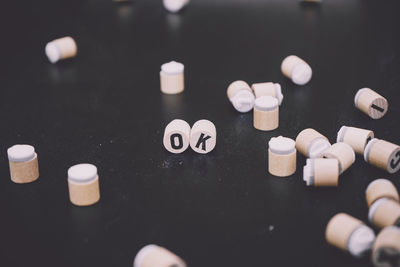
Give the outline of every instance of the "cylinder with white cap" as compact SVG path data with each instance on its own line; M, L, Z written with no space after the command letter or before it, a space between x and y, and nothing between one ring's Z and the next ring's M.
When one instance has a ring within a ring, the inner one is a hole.
M324 152L329 149L331 145L326 137L321 134L312 128L308 128L301 131L296 138L296 147L299 152L305 156L309 158L318 158L322 157Z
M194 123L191 130L190 135L190 145L193 150L198 153L202 154L206 154L210 152L215 148L216 144L217 134L215 124L208 120L203 119Z
M165 148L170 152L176 154L184 152L189 146L190 140L190 135L191 127L185 120L175 119L169 123L166 127L164 132L163 143Z
M189 0L163 0L163 4L164 6L169 12L176 13L183 9L189 2Z
M325 232L325 237L328 243L342 250L347 251L352 255L356 257L360 257L372 249L375 239L375 235L372 229L364 224L363 222L345 213L339 213L332 217L328 223Z
M339 174L339 160L335 159L315 158L317 159L307 159L306 164L303 169L303 180L305 181L307 186L325 187L338 186Z
M38 179L39 177L38 159L37 155L33 146L24 144L22 145L18 144L8 148L7 152L9 161L10 175L12 181L16 183L29 183L34 181Z
M254 92L256 98L263 96L270 96L274 97L278 99L279 104L280 106L283 100L283 96L280 84L278 83L266 82L264 83L253 83L251 87Z
M48 58L51 63L56 63L57 61L69 58L75 57L77 53L77 46L75 41L72 37L68 36L66 37L60 38L52 41L48 43L47 44L45 48L45 52Z
M357 154L359 154L363 155L366 146L368 142L374 138L374 131L359 128L346 126L342 126L339 131L337 135L337 143L342 142L346 143L352 147Z
M368 215L370 222L374 225L379 228L383 228L387 226L393 225L400 226L400 203L392 199L386 198L382 198L377 200L370 206Z
M91 164L78 164L73 166L68 169L68 184L70 201L75 205L80 206L88 206L94 204L100 200L99 178L97 171L97 167Z
M186 263L179 257L167 249L160 246L151 244L152 245L147 245L140 250L137 254L134 260L133 267L186 267Z
M278 128L279 124L279 108L278 99L271 96L261 96L255 100L254 111L254 127L259 130L265 131L269 131Z
M304 85L309 82L312 76L312 70L310 66L303 60L297 56L294 55L290 55L283 60L281 66L281 70L284 75L288 78L292 80L292 82L298 85Z
M339 170L340 174L341 174L349 168L355 161L355 153L352 147L344 142L339 142L341 143L336 143L334 144L323 153L324 158L336 158L339 162Z
M234 108L238 111L244 113L249 111L253 109L255 97L250 87L246 82L240 80L232 82L228 87L227 90L227 95Z
M268 169L270 174L280 177L286 177L291 175L295 173L296 169L296 154L295 141L289 138L280 136L271 138L268 144Z
M163 64L161 67L160 76L160 83L161 91L166 94L176 94L180 93L184 91L184 65L181 63L173 61L171 61L171 62Z
M396 188L391 181L390 181L386 179L376 179L369 184L365 192L366 196L366 201L369 208L373 203L379 199L383 198L387 198L392 199L398 202L399 202L399 194Z
M375 138L369 141L365 149L364 154L364 160L369 163L390 173L395 173L400 170L400 146L394 144L387 141Z
M377 236L373 246L372 255L372 260L375 267L400 267L400 227L390 226L383 229Z
M356 108L357 108L370 117L374 119L379 119L383 117L387 112L389 106L388 102L385 98L369 88L363 88L358 90L355 96L354 101Z

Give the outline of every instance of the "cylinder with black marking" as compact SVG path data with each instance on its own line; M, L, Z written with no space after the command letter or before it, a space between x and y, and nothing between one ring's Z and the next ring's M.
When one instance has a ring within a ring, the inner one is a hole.
M379 119L383 117L387 112L389 106L388 102L385 98L369 88L363 88L358 90L355 96L354 101L356 108L357 108L370 117L374 119Z
M396 267L400 266L400 227L390 226L383 229L377 236L373 246L372 255L372 260L375 267Z
M374 138L367 145L364 152L364 157L365 161L390 173L396 173L400 168L400 146L394 144L387 141Z

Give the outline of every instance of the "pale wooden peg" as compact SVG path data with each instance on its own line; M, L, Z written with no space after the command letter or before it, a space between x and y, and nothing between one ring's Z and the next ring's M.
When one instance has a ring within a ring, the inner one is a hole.
M89 164L83 163L85 164L78 164L73 166L68 169L68 184L70 200L74 205L81 206L88 206L97 203L100 199L99 178L96 166Z
M297 153L295 146L295 141L289 138L280 136L271 138L268 144L269 145L268 152L268 169L271 174L280 177L286 177L291 175L295 173L296 169L296 157Z
M386 179L377 179L373 181L372 181L368 186L365 193L366 195L366 199L368 207L370 207L373 203L379 199L383 198L387 198L392 199L398 202L399 202L399 194L396 188L391 181L390 181Z
M205 154L211 152L215 148L216 144L216 127L211 121L202 119L193 124L190 134L190 145L193 150L198 153Z
M342 142L346 143L352 147L357 154L359 154L363 155L364 153L365 148L368 142L374 138L374 132L370 130L363 129L354 127L342 126L339 131L337 135L337 143Z
M278 83L266 82L264 83L253 83L251 87L254 92L256 98L258 98L262 96L270 96L274 97L278 99L279 104L280 106L283 100L283 96L280 84Z
M370 222L374 225L379 228L383 228L387 226L394 225L400 226L400 203L392 199L386 198L382 198L377 200L369 207L369 211L368 215Z
M175 119L169 123L166 127L164 132L163 143L164 147L170 152L176 154L184 152L188 148L190 141L190 133L191 129L189 124L185 120Z
M299 152L305 156L309 158L318 158L322 157L324 152L329 149L331 145L326 137L321 134L315 130L310 128L307 128L300 132L296 138L296 147Z
M278 128L279 124L279 107L278 100L271 96L261 96L255 100L254 112L253 121L254 127L259 130L266 131L270 131Z
M369 88L363 88L358 90L355 96L354 101L356 107L364 113L374 119L379 119L383 117L387 112L389 106L388 102L385 98Z
M176 94L180 93L184 91L184 65L181 63L173 61L171 61L171 62L163 64L161 67L160 76L160 84L161 92L167 94Z
M303 169L303 179L306 183L307 186L325 187L332 186L338 186L339 172L339 161L336 159L314 158L316 159L307 159L306 164Z
M347 214L343 213L339 213L332 217L328 223L325 232L325 237L328 243L331 245L348 252L355 257L360 257L372 248L375 239L375 235L372 229L364 224L363 222Z
M37 155L33 146L29 145L15 145L7 149L7 151L9 162L10 174L11 180L15 183L29 183L34 181L38 179L39 177L38 159Z
M400 168L400 146L380 139L375 138L369 141L365 149L364 154L364 159L365 161L390 173L396 173Z
M57 61L69 58L75 57L77 53L77 46L75 41L72 37L68 36L66 37L60 38L52 41L48 43L47 44L45 48L45 52L48 58L51 63L56 63Z
M378 235L375 241L372 252L372 260L375 267L400 267L400 227L390 226L383 229Z
M179 257L170 251L160 246L151 244L152 245L147 245L140 250L137 254L134 260L133 267L187 267L186 263Z
M188 6L189 0L163 0L163 4L164 6L169 12L176 13L183 9L187 4Z
M352 147L344 142L339 142L341 143L336 143L334 144L323 153L323 157L328 158L336 158L339 162L339 170L340 174L341 174L349 168L355 161L355 153Z
M246 82L240 80L232 82L228 87L227 90L227 95L233 106L237 111L244 113L249 111L253 109L254 105L255 97L250 87Z
M305 61L298 57L294 55L290 55L283 60L281 66L281 70L284 75L288 78L292 80L292 82L298 85L304 85L310 81L312 76L312 70L311 68Z

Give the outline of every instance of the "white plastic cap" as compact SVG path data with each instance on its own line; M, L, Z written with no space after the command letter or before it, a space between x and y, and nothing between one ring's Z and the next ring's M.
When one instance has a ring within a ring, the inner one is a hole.
M275 91L279 104L280 106L283 100L283 96L281 88L281 85L278 83L274 83Z
M97 177L97 167L91 164L84 163L82 164L78 164L73 166L68 169L68 179L74 182L79 183L84 183L89 182L93 180Z
M8 159L13 162L26 162L32 160L35 156L36 154L33 146L29 145L22 144L18 144L8 148L7 152L8 156Z
M387 201L389 200L386 198L382 198L377 200L370 206L368 214L368 218L371 223L372 221L376 211L379 207L382 204Z
M254 95L251 91L247 90L239 90L230 100L235 109L240 112L244 113L249 111L253 109L255 100L255 96Z
M345 133L347 131L348 127L346 126L342 126L338 132L337 135L337 143L342 142L343 142Z
M163 4L164 6L169 12L173 12L174 13L179 11L185 6L188 4L189 0L163 0Z
M356 229L354 230L350 237L348 241L347 247L349 251L352 255L356 257L360 257L364 255L367 251L371 250L375 239L375 235L372 229L365 225L361 225Z
M324 152L331 147L331 144L324 138L317 138L311 143L308 149L308 156L313 159L316 158L321 158Z
M166 74L173 75L182 74L184 71L184 65L181 63L175 61L171 61L171 62L166 63L161 66L161 71Z
M153 251L159 248L159 246L152 244L148 245L147 245L141 249L139 251L136 255L134 261L133 267L141 267L143 260L149 252Z
M303 180L305 181L307 186L312 186L314 183L314 160L312 159L307 159L306 164L303 169Z
M278 99L274 97L270 96L261 96L255 100L255 107L257 110L268 111L276 109L278 106Z
M269 148L273 153L280 154L290 154L294 152L295 150L295 141L289 138L281 136L277 137L275 137L271 138L268 144Z
M307 64L305 63L298 63L293 69L291 75L291 80L296 84L300 85L304 85L309 82L312 76L312 71L311 67Z
M364 159L367 163L369 160L369 153L372 147L379 139L375 138L373 138L373 139L369 141L365 148L364 153Z
M357 102L358 104L358 99L362 93L368 90L371 90L368 88L362 88L358 90L355 96L354 101L355 106L358 107Z
M45 48L45 52L48 58L51 63L55 63L59 60L61 59L61 53L59 48L56 44L55 42L48 42Z

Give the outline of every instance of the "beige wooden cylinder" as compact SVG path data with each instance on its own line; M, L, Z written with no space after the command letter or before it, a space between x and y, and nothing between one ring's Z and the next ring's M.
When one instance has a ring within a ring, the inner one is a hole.
M307 157L311 158L315 158L322 157L323 153L331 146L327 138L315 130L310 128L307 128L300 132L296 138L296 149L302 154Z
M77 47L76 43L72 37L68 36L66 37L60 38L52 41L47 44L45 49L46 55L47 55L50 62L54 63L60 60L75 57L77 53Z
M312 70L311 68L305 61L298 57L294 55L290 55L283 60L281 66L281 70L284 75L288 78L292 80L295 84L302 85L303 85L309 82L312 76Z
M140 250L135 257L133 267L186 267L186 263L179 257L170 251L162 247L155 245L147 245Z
M252 90L251 89L247 83L241 80L233 82L228 86L227 91L227 95L233 106L236 110L243 113L246 112L250 111L254 106L255 97Z
M390 173L396 173L400 168L400 146L386 141L374 138L367 145L364 152L364 157L365 161L373 165L389 172Z
M262 96L255 100L253 124L256 129L264 131L270 131L275 129L279 127L279 108L278 101L276 98L269 96Z
M396 188L393 184L393 183L386 179L379 179L372 181L368 186L366 190L366 199L368 207L370 207L373 203L379 199L386 198L395 200L395 201L399 202L399 194Z
M347 214L343 213L339 213L332 217L328 223L325 232L325 237L328 243L343 250L348 250L347 244L352 233L359 227L364 224L363 222Z
M385 98L369 88L362 88L356 93L354 101L357 108L369 116L374 119L378 119L383 117L386 113L388 109L388 102Z
M163 64L161 67L160 76L160 84L161 92L167 94L176 94L180 93L184 91L184 65L181 63L173 61L171 61L171 62Z
M75 205L80 206L88 206L97 203L100 199L99 178L97 173L97 169L94 165L90 164L79 164L71 167L68 171L68 184L70 201Z
M292 139L280 136L279 137L273 138L269 141L268 158L268 169L270 174L280 177L286 177L291 175L295 173L296 169L296 158L297 152L295 148L295 143Z
M237 92L238 92L242 90L246 90L250 92L252 92L251 88L250 87L246 82L241 80L238 80L233 82L228 86L227 91L227 95L229 99L233 98Z
M280 106L283 100L283 96L280 84L276 83L268 82L264 82L266 83L256 83L252 84L251 88L254 92L256 98L258 98L262 96L270 96L274 97L278 99L278 103Z
M169 123L166 127L164 132L163 143L164 147L170 152L176 154L184 152L189 146L190 140L190 134L191 128L189 124L185 121L179 119L175 119Z
M387 226L395 225L400 226L400 204L396 201L391 199L383 198L374 202L370 207L368 216L370 221L378 228L383 228Z
M372 254L372 261L376 267L396 267L400 266L400 228L391 226L390 226L383 229L378 235L374 244Z
M308 187L312 185L318 187L338 186L339 172L339 163L337 159L315 158L317 159L307 159L306 164L303 170L303 179L306 183Z
M339 170L340 174L347 170L355 161L355 153L352 147L344 142L339 142L341 143L336 143L334 144L328 149L324 152L323 156L326 158L334 158L338 160L339 162Z
M16 183L20 183L20 184L33 182L39 178L38 158L33 146L27 145L14 145L7 150L8 157L9 161L10 175L12 181Z
M342 126L337 135L337 143L342 142L346 143L351 146L356 153L359 154L363 155L366 146L368 142L374 138L374 132L370 130L363 129L354 127Z
M206 154L210 152L215 148L217 135L215 125L211 121L203 119L196 122L193 124L190 134L190 145L193 150L198 153L202 154Z

